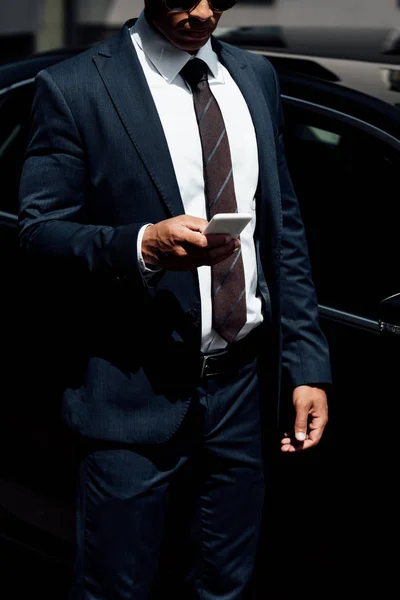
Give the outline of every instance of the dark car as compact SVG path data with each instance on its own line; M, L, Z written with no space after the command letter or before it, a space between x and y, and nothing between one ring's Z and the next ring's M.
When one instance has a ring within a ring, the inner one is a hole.
M366 74L374 61L358 58L328 57L328 63L317 56L288 50L276 40L274 48L263 49L259 37L256 44L233 31L220 31L220 37L266 55L278 69L285 119L285 141L288 164L301 207L319 302L321 324L330 344L334 384L330 399L330 420L322 446L303 462L293 456L293 463L309 469L322 469L329 474L331 492L340 479L347 491L347 499L367 461L374 461L379 452L366 451L371 441L369 435L377 436L374 448L382 444L380 428L390 427L391 413L387 405L395 405L399 397L397 369L400 345L400 293L398 223L396 216L400 190L400 111L395 105L400 102L398 82L399 65L397 59L380 57L380 68L395 73L389 102L384 86L374 87L375 95L360 92L360 68ZM52 369L57 368L58 357L53 355L47 324L43 320L43 304L52 311L55 332L66 315L57 314L57 293L48 281L49 296L35 293L42 287L20 254L17 231L17 209L18 187L27 135L35 75L39 70L75 54L77 50L61 50L34 56L0 67L0 260L2 311L1 359L2 376L1 447L3 462L0 477L0 538L47 556L56 564L71 566L74 552L73 481L75 455L74 440L58 421L59 399L52 386L46 392L37 383L47 378L52 382ZM344 86L340 73L345 71L348 75ZM349 476L352 482L345 487L342 479Z

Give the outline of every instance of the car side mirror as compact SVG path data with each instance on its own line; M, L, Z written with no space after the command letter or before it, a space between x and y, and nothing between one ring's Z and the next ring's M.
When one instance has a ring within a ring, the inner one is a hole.
M400 293L391 296L382 300L380 304L379 323L379 327L380 333L384 336L390 336L393 340L397 338L397 339L400 344Z

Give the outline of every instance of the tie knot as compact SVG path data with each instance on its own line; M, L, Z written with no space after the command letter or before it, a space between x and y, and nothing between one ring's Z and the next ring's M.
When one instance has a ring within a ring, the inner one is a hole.
M198 58L193 59L189 60L180 72L181 74L188 83L192 89L195 89L200 82L207 80L207 76L208 70L207 64L202 60Z

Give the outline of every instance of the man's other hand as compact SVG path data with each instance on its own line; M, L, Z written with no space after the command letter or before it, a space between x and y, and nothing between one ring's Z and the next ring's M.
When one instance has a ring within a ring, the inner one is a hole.
M293 402L296 414L294 428L294 432L285 432L281 444L281 450L284 452L292 452L301 451L316 446L320 441L328 420L328 406L326 393L322 388L306 385L302 385L295 388L293 392Z

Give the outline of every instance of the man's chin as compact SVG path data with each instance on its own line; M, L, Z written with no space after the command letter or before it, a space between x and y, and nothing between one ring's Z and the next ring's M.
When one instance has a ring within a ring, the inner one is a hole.
M210 32L189 30L180 32L179 36L174 37L174 39L169 38L172 43L179 48L186 51L191 52L199 50L203 46L207 43L211 36Z

